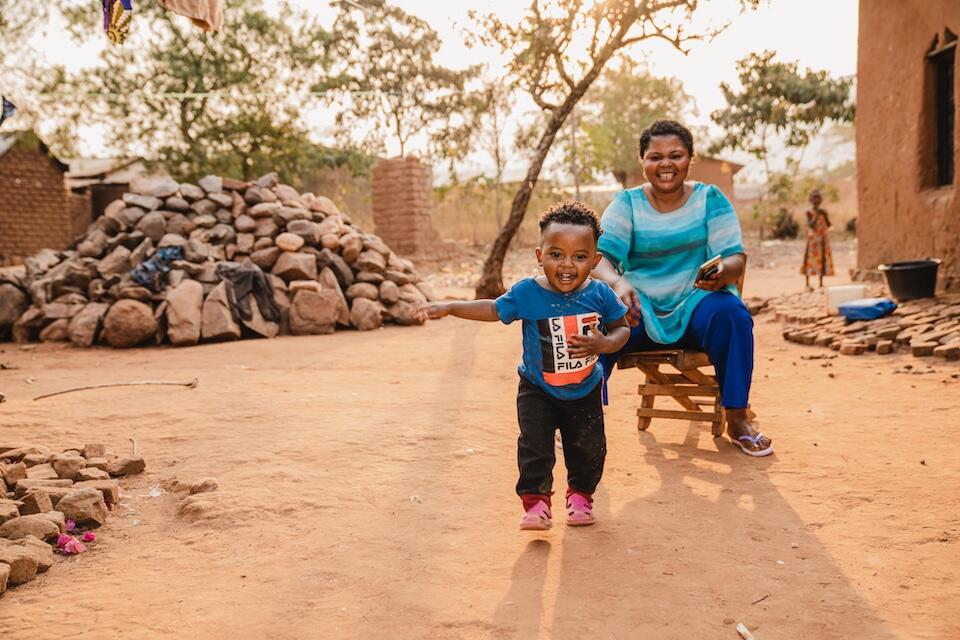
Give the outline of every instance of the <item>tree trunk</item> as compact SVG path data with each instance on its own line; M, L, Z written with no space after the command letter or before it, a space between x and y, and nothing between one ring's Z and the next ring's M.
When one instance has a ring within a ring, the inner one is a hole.
M482 273L475 290L477 299L486 298L494 298L505 292L502 277L503 262L512 240L524 219L531 196L537 182L545 160L556 137L577 100L581 97L586 87L579 94L574 93L554 112L537 146L536 154L531 161L525 179L514 196L509 215L505 223L500 229L489 254L484 264Z

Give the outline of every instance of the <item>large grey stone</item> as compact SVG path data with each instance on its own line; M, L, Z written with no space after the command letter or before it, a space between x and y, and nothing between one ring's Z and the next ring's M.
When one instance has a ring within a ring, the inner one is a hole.
M323 268L328 267L332 269L342 289L346 289L354 283L355 277L353 272L350 267L339 255L328 249L323 249L318 253L317 260L318 268Z
M225 282L220 282L210 293L204 301L202 309L202 324L201 335L204 340L232 340L239 339L241 335L241 328L234 318L230 308Z
M130 206L140 208L146 211L152 211L159 208L164 202L158 197L148 195L144 195L128 192L123 195L122 199L124 203Z
M132 251L121 245L116 247L113 251L99 262L98 267L99 273L105 278L124 275L129 272L132 268L130 257Z
M134 193L145 196L150 196L158 198L169 198L175 195L179 191L180 185L174 180L167 176L139 176L133 178L130 183L129 190Z
M175 346L186 346L198 343L201 335L203 298L203 285L194 280L185 280L176 287L167 292L166 297L168 305L166 310L167 326L167 335L171 343Z
M74 345L80 347L89 347L93 345L98 335L104 318L110 306L106 303L95 302L87 305L76 315L71 319L67 330L70 342Z
M136 225L137 230L141 231L148 238L154 242L159 242L166 233L168 221L160 211L153 211L144 216Z
M217 193L221 192L223 189L223 181L221 177L213 175L208 175L198 181L199 186L208 194Z
M344 294L349 301L360 297L369 299L375 301L379 299L379 291L378 287L372 284L364 282L357 282L349 287Z
M342 326L350 326L350 308L344 295L336 276L331 268L325 267L321 272L318 279L322 284L323 288L334 292L338 297L341 303L338 308L338 314L337 323Z
M314 255L307 253L298 253L284 252L279 256L271 272L287 282L294 280L316 280L317 276L317 260Z
M306 245L314 246L318 244L320 237L318 230L317 224L308 220L293 220L287 224L287 232L301 237Z
M250 295L248 299L251 308L252 316L250 320L243 320L242 322L245 327L256 334L266 338L272 338L277 336L280 328L278 323L266 320L263 316L261 312L254 296Z
M379 273L383 273L386 269L386 259L383 254L372 250L368 250L362 252L358 257L354 265L359 271L369 271Z
M155 336L157 326L152 309L146 304L133 300L120 300L109 309L104 320L104 326L102 334L104 341L114 347L126 348L136 346Z
M384 308L377 302L364 298L355 298L351 304L351 324L360 331L364 331L376 329L382 326Z
M293 233L285 232L278 235L274 240L277 247L284 251L291 252L295 252L304 246L305 243L302 237Z
M279 199L275 193L270 189L257 184L248 188L243 196L248 205L254 205L267 202L267 203L278 202Z
M69 319L58 319L43 329L39 335L39 339L44 342L61 342L69 340L68 331Z
M280 247L270 246L266 248L254 251L251 255L251 261L263 270L270 270L276 262L282 252Z
M29 306L29 300L26 294L19 288L11 284L0 284L0 338L5 331L11 327Z
M180 194L186 199L192 202L205 198L205 194L204 190L197 186L189 183L180 184Z
M333 333L335 329L341 303L340 299L335 292L328 290L315 291L307 289L300 289L295 292L290 308L289 319L291 333L295 335L311 335Z

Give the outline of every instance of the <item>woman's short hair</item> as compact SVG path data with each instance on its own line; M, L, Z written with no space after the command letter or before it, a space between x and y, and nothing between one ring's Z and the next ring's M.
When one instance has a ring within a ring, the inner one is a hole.
M677 136L683 143L691 157L694 155L693 140L693 136L690 130L678 122L671 120L657 120L642 131L639 140L639 153L641 158L644 156L649 146L651 139L658 136Z

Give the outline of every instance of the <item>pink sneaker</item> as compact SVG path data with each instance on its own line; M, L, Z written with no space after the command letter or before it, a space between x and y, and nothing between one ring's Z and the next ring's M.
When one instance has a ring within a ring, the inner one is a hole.
M583 526L595 524L595 519L592 513L592 501L578 493L571 493L567 500L567 524L570 526Z
M552 515L550 509L545 502L541 500L528 510L520 521L520 530L549 530L552 526Z

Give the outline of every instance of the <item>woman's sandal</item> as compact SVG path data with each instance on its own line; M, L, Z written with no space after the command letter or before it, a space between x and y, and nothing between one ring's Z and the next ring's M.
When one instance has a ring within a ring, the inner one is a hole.
M741 449L742 452L750 456L757 457L763 457L773 454L772 439L765 448L759 449L760 442L765 436L759 431L755 437L748 434L742 435L736 438L731 437L730 441Z

